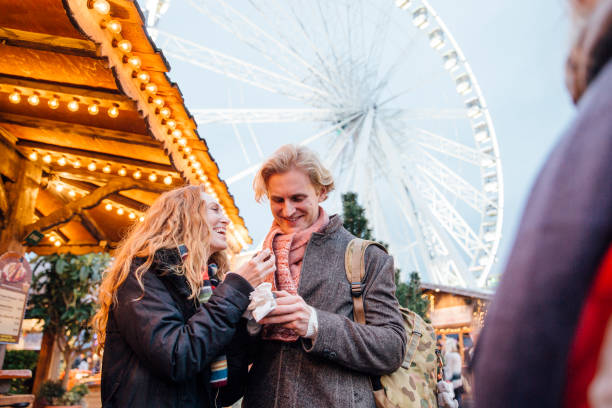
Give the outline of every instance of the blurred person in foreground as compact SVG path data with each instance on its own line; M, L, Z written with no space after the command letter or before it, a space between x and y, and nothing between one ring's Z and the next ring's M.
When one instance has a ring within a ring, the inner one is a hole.
M227 362L224 351L236 332L236 327L249 302L249 294L266 276L274 271L274 257L267 251L263 251L234 272L228 272L226 229L229 222L218 202L199 186L186 186L162 194L145 214L143 222L136 224L118 248L113 263L103 278L99 294L100 309L94 320L100 346L104 348L101 382L102 407L218 407L224 402L227 387ZM219 363L211 369L212 361ZM230 378L232 366L229 360Z
M369 246L365 253L366 275L362 284L367 325L354 322L351 289L344 270L345 249L354 237L344 228L338 215L329 216L320 205L334 186L333 177L312 151L302 146L284 145L264 162L254 180L255 199L268 198L274 221L263 245L276 255L276 272L267 279L276 291L277 307L259 323L264 324L259 336L250 340L252 366L248 374L243 406L260 408L317 407L336 407L371 408L375 407L370 376L390 373L396 370L402 362L406 345L406 336L395 295L393 258L376 246ZM243 374L247 376L246 359Z
M567 85L577 106L577 116L552 153L537 180L527 204L515 244L482 331L475 355L475 395L478 408L501 407L567 407L575 408L612 406L612 326L609 322L612 312L612 0L572 0L571 5L575 20L576 38L567 65Z

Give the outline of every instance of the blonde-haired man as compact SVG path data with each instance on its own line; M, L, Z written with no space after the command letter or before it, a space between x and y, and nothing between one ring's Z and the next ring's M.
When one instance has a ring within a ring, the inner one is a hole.
M365 254L366 274L363 285L367 326L353 322L351 288L344 271L344 252L353 236L343 228L341 218L335 214L330 216L319 206L333 188L333 178L314 153L305 147L286 145L280 148L263 164L254 181L256 199L268 198L274 222L264 242L264 247L271 249L276 257L277 271L268 278L276 290L278 307L261 321L263 329L251 348L254 352L247 382L243 405L257 407L375 407L369 375L380 375L393 372L400 366L406 345L406 336L395 296L393 259L378 247L369 247Z

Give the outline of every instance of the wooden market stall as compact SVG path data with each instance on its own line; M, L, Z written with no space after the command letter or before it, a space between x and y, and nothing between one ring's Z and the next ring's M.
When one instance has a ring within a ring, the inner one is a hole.
M169 65L147 34L141 12L134 0L0 0L0 255L10 251L20 254L31 251L40 254L71 252L75 254L113 250L132 223L138 222L143 213L159 194L186 183L202 183L210 194L218 198L231 222L228 228L228 241L231 251L236 253L251 240L225 183L218 176L219 170L184 103L180 90L168 77ZM43 340L43 354L49 345Z
M461 360L465 362L466 350L472 347L472 343L484 323L488 305L493 296L493 292L426 283L421 283L423 294L429 301L428 315L430 319L440 343L444 344L447 335L457 338Z

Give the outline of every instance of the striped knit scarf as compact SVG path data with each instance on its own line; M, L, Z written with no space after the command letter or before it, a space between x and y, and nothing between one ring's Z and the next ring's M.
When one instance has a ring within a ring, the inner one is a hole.
M321 232L327 225L330 220L323 208L319 207L319 217L311 226L301 231L290 234L283 234L276 222L273 223L271 228L264 241L263 247L272 250L276 258L276 272L265 280L272 284L273 290L284 290L289 293L295 295L297 294L300 277L302 262L305 252L307 244L313 232ZM276 325L264 325L262 337L267 340L277 340L287 342L295 341L300 337L295 334L293 330L284 328Z

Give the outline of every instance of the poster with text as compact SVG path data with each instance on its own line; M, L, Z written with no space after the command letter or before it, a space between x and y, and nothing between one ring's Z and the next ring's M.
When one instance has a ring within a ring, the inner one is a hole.
M23 321L29 288L31 283L32 275L31 267L25 257L13 252L8 252L0 256L0 343L18 343L21 330L21 326Z

